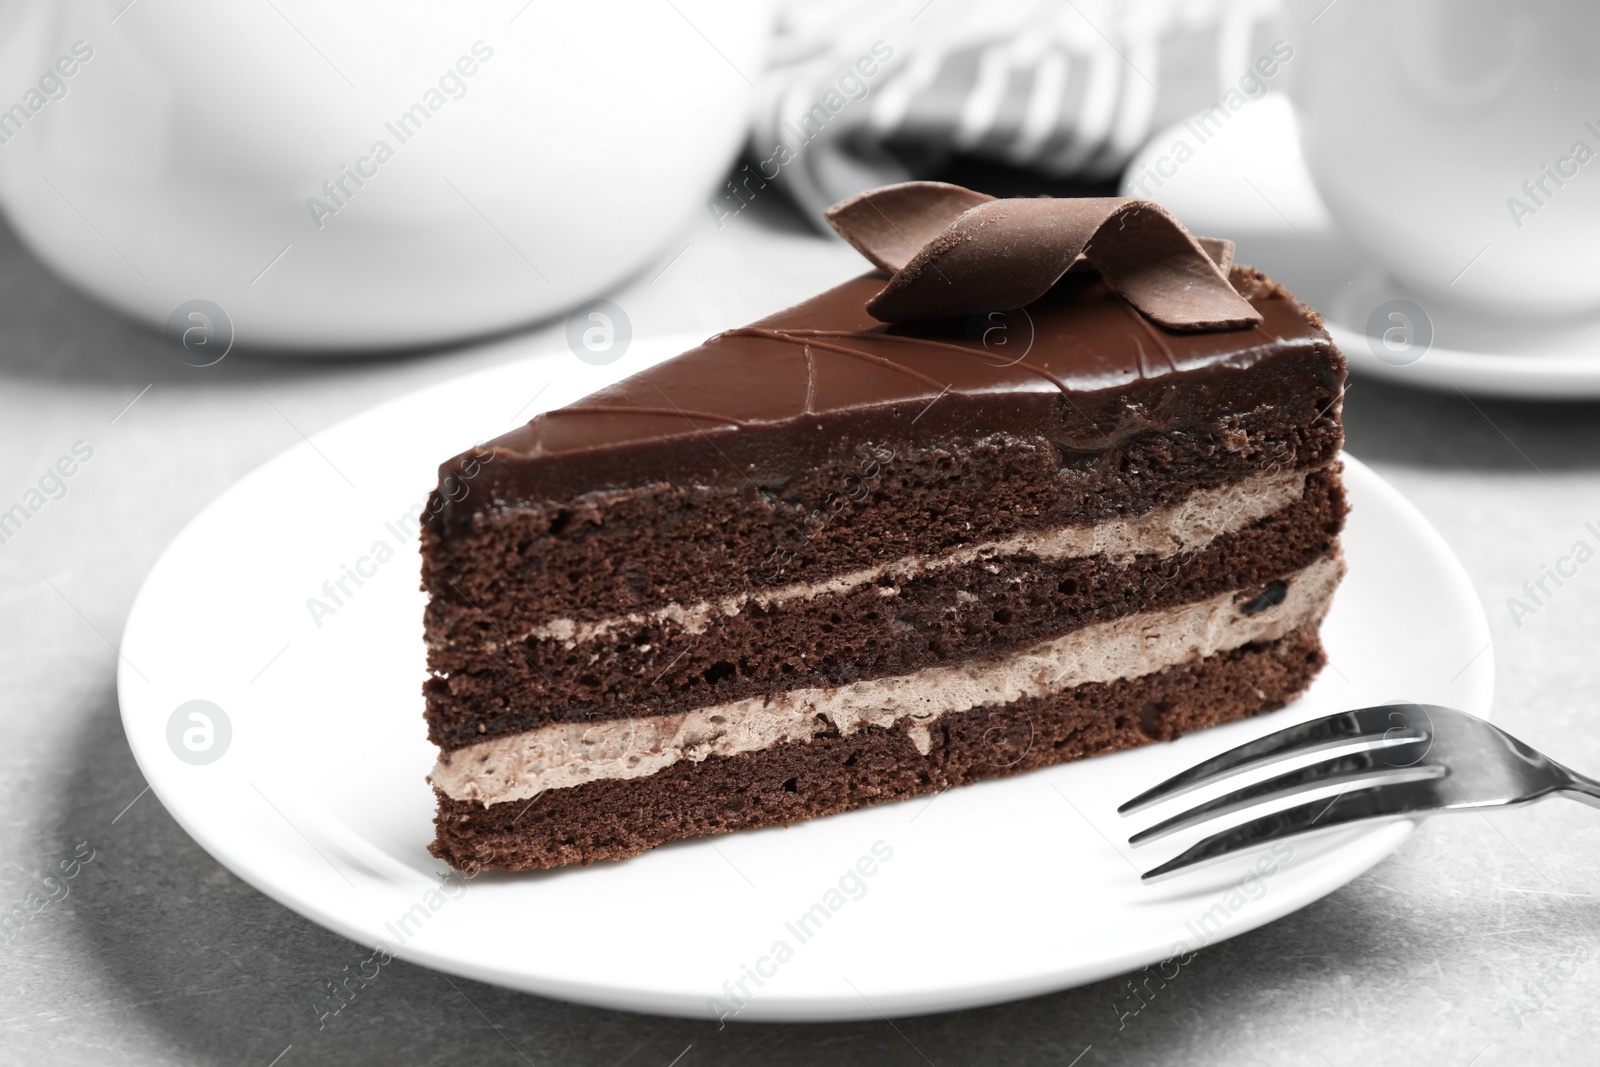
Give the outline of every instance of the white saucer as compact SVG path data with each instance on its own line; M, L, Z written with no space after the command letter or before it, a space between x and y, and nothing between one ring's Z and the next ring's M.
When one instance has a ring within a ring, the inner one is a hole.
M1193 232L1236 239L1239 259L1266 272L1324 315L1330 334L1358 373L1421 387L1496 396L1550 399L1600 398L1600 315L1579 320L1511 322L1476 318L1468 311L1409 294L1336 231L1302 161L1294 113L1283 94L1271 93L1235 114L1205 143L1182 122L1155 136L1125 171L1122 193L1151 197L1173 211ZM1390 319L1391 301L1405 301L1425 309L1427 319L1412 322L1414 340L1432 332L1430 341L1407 348L1384 344L1384 331L1407 328L1403 320ZM1181 138L1196 152L1180 166L1164 163L1172 177L1146 176Z
M1294 841L1290 858L1262 877L1255 854L1149 886L1138 875L1198 839L1196 832L1131 853L1126 836L1169 812L1119 818L1118 803L1190 763L1297 720L1401 696L1487 714L1494 676L1486 621L1462 568L1424 518L1363 464L1346 461L1353 510L1346 542L1350 571L1323 630L1333 663L1307 697L1282 712L1161 745L809 823L672 845L625 862L523 876L496 872L440 885L446 868L426 853L434 810L419 687L425 673L414 525L395 523L428 494L438 461L546 407L559 405L684 347L681 338L640 340L619 364L590 368L564 353L531 358L429 388L358 416L277 457L227 491L178 536L147 577L123 634L119 692L127 738L154 791L185 829L219 861L272 898L351 939L430 967L539 994L621 1009L709 1017L734 982L755 993L738 1020L830 1020L940 1011L1035 995L1125 972L1274 920L1342 886L1401 845L1413 824L1399 821ZM314 620L307 603L349 566L367 573L334 613ZM786 923L829 901L842 904L803 944ZM186 717L197 699L221 708L232 733ZM849 873L876 853L870 878ZM794 952L779 964L772 952L781 940ZM745 967L768 971L757 990Z
M1542 399L1600 398L1600 319L1534 324L1479 319L1412 294L1378 270L1352 277L1352 284L1334 292L1322 309L1329 332L1356 372L1402 383L1494 396ZM1432 342L1418 343L1429 332ZM1424 308L1425 318L1413 312Z

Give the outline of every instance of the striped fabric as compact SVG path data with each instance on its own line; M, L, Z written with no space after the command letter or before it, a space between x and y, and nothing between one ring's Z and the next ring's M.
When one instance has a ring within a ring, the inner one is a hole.
M782 5L772 61L762 80L750 147L752 171L787 191L816 222L825 206L872 186L929 175L954 152L1039 171L1044 177L1114 177L1149 136L1216 101L1267 47L1278 21L1277 0L790 0Z

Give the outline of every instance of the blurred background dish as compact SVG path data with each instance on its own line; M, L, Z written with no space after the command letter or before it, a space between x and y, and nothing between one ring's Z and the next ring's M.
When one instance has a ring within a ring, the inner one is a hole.
M1600 35L1600 6L1589 0L1343 0L1288 0L1285 36L1300 46L1287 83L1299 119L1300 141L1309 171L1340 231L1405 285L1435 304L1486 311L1498 317L1548 321L1600 309L1600 176L1600 152L1600 69L1593 52Z
M240 6L173 0L135 5L123 0L66 5L27 0L0 12L0 68L31 81L0 113L0 205L30 250L69 281L128 315L160 328L180 305L201 299L225 309L241 345L342 351L419 346L502 331L569 307L615 285L653 258L702 206L742 146L772 19L767 2L527 4L522 0L479 8L358 0L332 5L286 0Z

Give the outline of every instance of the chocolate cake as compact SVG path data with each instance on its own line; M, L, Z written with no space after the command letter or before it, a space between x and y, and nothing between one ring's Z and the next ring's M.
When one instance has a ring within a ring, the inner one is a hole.
M441 754L430 779L439 799L434 854L451 863L528 869L624 858L673 839L790 823L1135 746L1278 708L1303 691L1325 661L1317 628L1342 573L1341 397L1346 365L1314 314L1273 281L1233 262L1231 244L1191 237L1160 207L1138 200L997 200L939 183L912 183L871 192L833 208L831 222L878 270L659 364L445 463L423 525L428 729Z

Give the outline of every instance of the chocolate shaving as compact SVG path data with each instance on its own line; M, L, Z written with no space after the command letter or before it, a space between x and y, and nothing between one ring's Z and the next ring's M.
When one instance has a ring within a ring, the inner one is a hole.
M1191 331L1234 329L1260 324L1262 316L1232 288L1227 276L1233 253L1232 241L1193 238L1169 212L1153 202L1131 198L995 199L946 183L912 182L880 188L839 203L826 213L830 224L876 266L892 274L886 286L865 305L868 312L883 322L908 322L1022 307L1042 297L1071 268L1098 270L1106 284L1155 323L1174 330Z
M886 186L837 203L824 214L834 229L876 267L891 274L901 271L923 247L936 238L969 209L993 201L993 197L955 185L930 181L917 181Z
M1235 249L1235 243L1231 240L1197 236L1193 238L1216 264L1224 276L1228 275L1234 263Z

